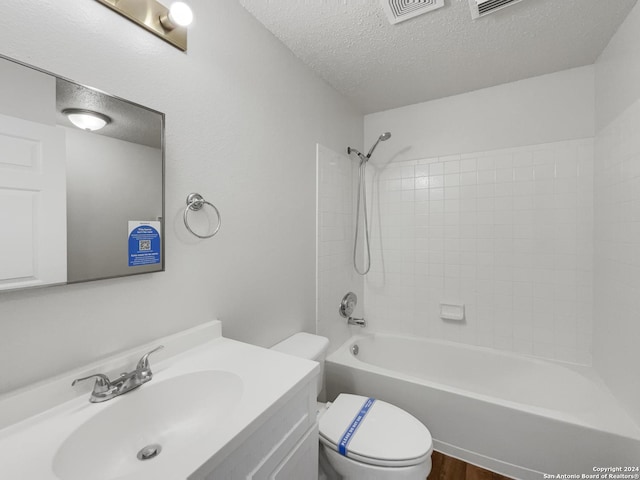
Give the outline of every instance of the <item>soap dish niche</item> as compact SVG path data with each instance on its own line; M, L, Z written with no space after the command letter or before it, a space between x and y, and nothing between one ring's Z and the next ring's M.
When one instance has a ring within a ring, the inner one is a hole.
M452 304L440 303L440 318L444 320L457 321L465 321L465 308L464 304Z

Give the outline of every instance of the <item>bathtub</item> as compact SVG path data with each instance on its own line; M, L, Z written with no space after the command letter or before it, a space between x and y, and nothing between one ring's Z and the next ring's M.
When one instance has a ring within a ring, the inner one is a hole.
M575 366L448 342L380 334L354 336L326 359L327 398L331 399L341 392L372 396L392 403L410 412L424 423L432 433L435 450L507 476L524 480L545 478L543 474L594 474L594 468L640 466L640 430L591 368ZM358 355L351 353L354 345L358 346Z

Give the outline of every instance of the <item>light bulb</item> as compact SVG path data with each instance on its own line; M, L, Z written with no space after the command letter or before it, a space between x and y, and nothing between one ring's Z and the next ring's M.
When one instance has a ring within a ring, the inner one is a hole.
M184 27L188 26L192 23L193 19L193 13L190 7L186 3L182 2L174 2L169 9L168 18L170 22L176 25Z
M62 113L66 115L71 123L75 126L83 130L95 131L100 129L110 123L110 118L105 115L96 112L80 109L65 109Z

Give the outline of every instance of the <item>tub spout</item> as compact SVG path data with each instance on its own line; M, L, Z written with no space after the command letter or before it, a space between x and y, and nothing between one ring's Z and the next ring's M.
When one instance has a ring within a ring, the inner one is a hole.
M363 318L359 318L349 317L348 320L348 325L356 325L362 327L366 327L367 324L365 319Z

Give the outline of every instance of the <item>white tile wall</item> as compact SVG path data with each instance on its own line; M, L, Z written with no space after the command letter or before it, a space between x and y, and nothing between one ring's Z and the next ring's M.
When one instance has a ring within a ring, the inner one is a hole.
M371 174L372 248L372 268L365 280L365 311L371 329L438 338L549 358L587 364L591 362L592 315L593 201L593 139L586 139L388 164ZM466 304L466 322L445 321L439 318L439 302Z
M595 256L594 267L595 287L593 364L616 397L625 406L636 422L640 426L640 363L638 359L638 340L640 336L640 322L637 315L640 310L640 166L640 63L640 4L636 4L596 62L596 121L597 129L595 145Z
M342 298L347 292L352 291L359 297L359 307L354 314L361 315L364 302L363 295L363 279L352 269L352 255L354 228L354 162L346 155L337 153L321 145L317 145L317 284L316 309L317 333L329 337L332 349L339 347L350 335L350 331L346 324L346 320L338 315L338 306Z
M616 395L640 423L640 381L637 355L640 336L640 323L637 316L640 311L640 134L640 101L639 99L596 136L595 192L595 289L597 293L594 312L595 318L594 366L599 370Z

